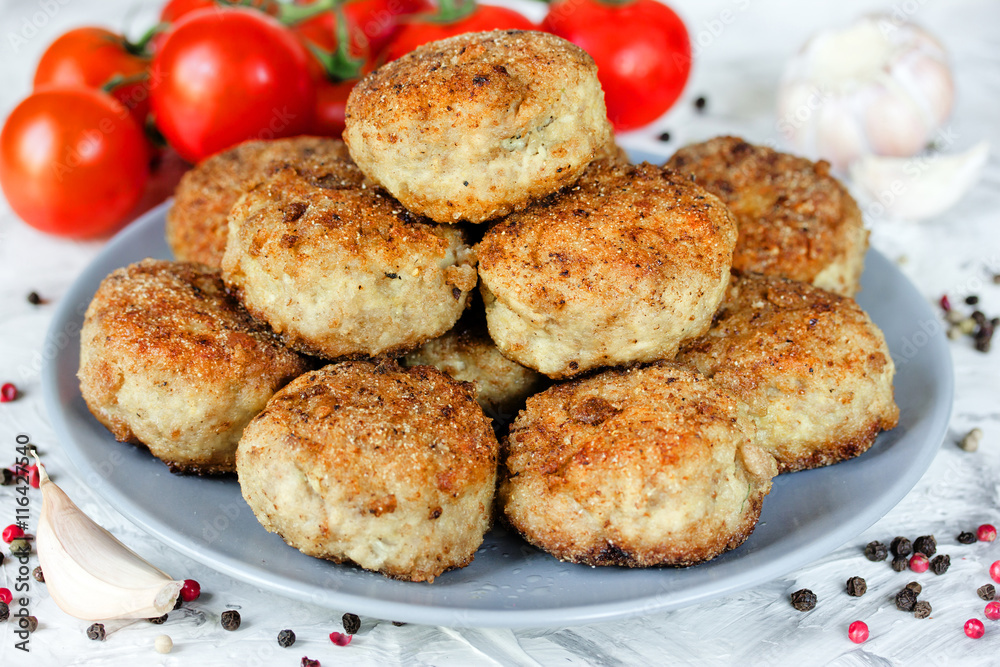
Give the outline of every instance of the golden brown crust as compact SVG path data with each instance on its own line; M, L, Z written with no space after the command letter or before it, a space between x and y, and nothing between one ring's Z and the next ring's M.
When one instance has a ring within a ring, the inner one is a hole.
M315 160L338 159L350 159L346 145L342 141L326 138L304 136L270 141L248 141L205 159L183 176L175 192L173 204L167 214L166 229L167 240L177 260L197 262L213 267L220 267L226 244L229 211L246 189L266 176L276 165L289 164L303 165Z
M749 404L760 434L761 444L777 458L781 473L833 464L861 454L870 447L879 431L895 427L899 411L893 400L894 365L881 332L853 300L803 283L759 274L735 274L709 333L683 347L676 361L690 365L740 396Z
M472 384L455 381L427 365L404 370L391 360L342 362L305 374L276 394L263 412L248 427L238 450L237 461L243 494L264 526L307 554L340 562L354 562L392 577L414 581L431 581L446 570L470 563L489 524L499 445L477 402Z
M648 164L626 165L610 160L594 162L576 184L493 226L478 246L482 284L491 335L504 355L555 378L569 377L595 367L673 357L681 341L706 331L727 282L736 229L731 215L718 199L675 172Z
M372 72L354 87L347 103L345 139L355 160L368 175L398 198L407 208L441 222L482 222L522 208L530 201L572 183L595 156L608 150L613 141L594 62L587 53L567 41L548 33L510 30L463 34L421 46L409 54Z
M244 425L262 408L272 393L308 368L308 361L280 345L273 333L257 322L226 292L218 271L197 264L148 259L113 272L102 282L87 311L81 337L80 388L91 412L119 440L144 444L174 471L203 474L233 471L235 446Z
M705 561L742 543L754 527L775 470L773 459L756 446L754 428L741 401L699 374L671 363L662 362L641 369L613 370L555 386L531 398L504 443L505 462L499 494L507 519L528 541L563 560L598 565L624 565L632 567L663 565L685 566Z
M223 262L223 278L254 316L268 323L291 348L326 358L356 358L403 353L447 331L460 316L477 281L474 254L464 243L460 228L437 225L410 213L380 188L369 185L360 170L349 160L329 160L302 167L287 165L277 168L272 176L250 189L231 210L229 240Z
M733 267L740 270L758 272L811 283L850 297L858 291L867 241L860 210L848 192L829 172L829 165L778 152L766 147L752 145L737 137L726 136L680 149L668 162L667 166L694 177L697 183L722 199L729 207L738 222L739 236L733 258Z

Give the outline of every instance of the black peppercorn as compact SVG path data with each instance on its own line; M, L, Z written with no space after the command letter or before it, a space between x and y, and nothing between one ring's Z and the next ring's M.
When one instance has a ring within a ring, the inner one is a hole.
M864 552L867 559L871 561L882 561L886 559L888 555L888 552L884 544L878 541L872 541L866 545Z
M996 597L996 592L995 588L993 584L986 584L977 589L977 593L980 598L986 601L993 601Z
M0 622L6 622L9 618L10 613L8 604L0 601Z
M702 112L706 109L707 105L707 100L704 96L700 96L695 100L694 105L697 111Z
M897 537L891 542L890 549L894 556L909 556L912 552L912 543L907 537Z
M178 595L177 599L173 608L175 610L180 609L183 604L184 601L182 596Z
M106 633L104 625L100 623L95 623L87 628L87 635L89 639L97 641L104 641L106 637Z
M906 588L914 592L914 594L919 595L922 591L922 587L919 583L914 581L907 584L905 588Z
M227 610L221 613L221 624L223 628L228 631L235 631L241 626L241 617L238 611L234 610Z
M14 479L14 475L12 471L6 468L2 470L2 479L0 479L0 485L5 486L11 485Z
M21 626L26 628L29 633L33 633L37 630L38 622L37 617L30 615L21 620L26 620L26 624L22 623Z
M863 578L854 576L847 580L846 588L848 595L855 597L863 596L867 590L866 582Z
M917 594L912 589L904 588L895 595L895 602L897 609L908 612L912 611L917 600Z
M45 581L44 574L42 568L40 566L33 568L32 574L33 578L40 583L44 583Z
M345 633L349 635L354 635L360 630L361 622L358 615L351 613L345 613L342 618L342 622Z
M932 608L929 602L925 601L919 601L914 604L913 611L915 618L922 619L929 617L932 611Z
M965 303L969 305L976 305L979 301L979 297L975 295L970 295L965 298Z
M35 305L40 305L44 303L44 301L37 292L31 291L27 296L27 300L30 304Z
M165 614L159 617L149 618L148 617L147 621L152 624L161 625L166 622L169 615Z
M902 572L906 570L908 566L908 561L907 557L903 556L893 558L891 565L892 569L897 572Z
M791 601L792 605L796 610L805 612L811 610L815 607L817 600L816 596L810 589L801 589L791 594Z
M971 544L976 542L977 538L975 534L971 532L965 531L958 535L957 541L962 544Z
M0 566L2 566L5 560L5 557L3 553L1 551L0 554Z
M946 555L938 555L930 561L930 569L937 575L941 575L945 573L950 566L950 556Z
M304 656L301 660L300 667L320 667L320 660L314 660Z
M658 135L658 140L662 142L668 142L671 140L671 136L669 132L664 131Z
M401 627L406 625L406 622L392 621L392 625L397 627Z
M913 551L916 552L921 553L930 558L936 553L936 541L933 535L919 536L913 543Z
M280 647L287 648L294 644L296 640L296 634L290 629L286 629L278 632L277 641Z

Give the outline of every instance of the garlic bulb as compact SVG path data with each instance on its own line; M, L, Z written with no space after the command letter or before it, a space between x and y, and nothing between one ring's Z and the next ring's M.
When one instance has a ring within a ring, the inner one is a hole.
M184 582L176 581L138 556L81 511L57 485L50 480L43 466L37 459L43 503L37 531L37 552L50 596L63 611L78 618L93 621L116 619L138 619L162 616L173 608Z
M876 215L887 214L892 217L907 219L922 219L936 216L953 205L978 181L989 154L989 143L983 141L967 151L956 155L933 154L916 158L901 158L866 156L853 163L850 168L850 175L862 198L868 202L866 210Z
M893 16L874 15L862 18L846 29L824 32L814 36L787 65L778 96L778 127L796 150L813 158L827 159L835 168L842 169L859 157L871 154L900 157L912 156L922 150L951 112L954 93L953 77L943 47L922 28Z

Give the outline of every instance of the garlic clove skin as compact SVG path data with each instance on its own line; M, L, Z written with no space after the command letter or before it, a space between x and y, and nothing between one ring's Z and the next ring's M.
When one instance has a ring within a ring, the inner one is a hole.
M44 467L37 458L43 502L36 535L36 549L50 596L63 611L82 620L97 621L120 619L139 619L161 616L173 608L184 582L175 580L140 557L82 512L58 486L49 479Z
M879 207L892 217L915 220L930 218L940 214L952 206L978 181L989 154L989 143L984 141L963 153L955 155L933 155L923 158L900 158L867 156L851 165L850 176L864 198L871 202L868 209Z
M825 159L842 172L855 160L870 154L904 157L919 153L950 114L954 97L954 83L946 52L934 38L918 26L888 15L875 15L862 18L844 29L825 31L816 35L787 64L777 99L778 126L793 149L813 159Z

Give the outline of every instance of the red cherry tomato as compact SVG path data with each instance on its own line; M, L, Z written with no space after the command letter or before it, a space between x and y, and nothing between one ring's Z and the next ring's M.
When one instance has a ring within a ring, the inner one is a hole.
M100 27L84 27L69 31L58 38L44 52L36 70L34 81L35 91L47 86L82 86L99 89L116 77L131 79L145 73L149 65L148 59L130 51L129 45L123 37ZM149 109L149 87L147 81L138 81L115 87L111 94L131 111L137 122L144 125Z
M341 137L345 129L345 111L347 99L357 80L353 79L340 82L323 82L318 85L317 94L316 113L311 134L337 138Z
M369 53L373 59L377 57L401 30L401 20L407 16L432 10L433 6L429 0L355 0L344 5L343 10L348 19L350 26L352 53ZM332 11L326 11L295 26L295 30L314 43L327 51L333 51L337 49L336 30L336 14ZM316 0L296 0L295 4L306 6L314 4Z
M154 59L151 76L153 82L152 105L158 127L168 142L186 160L194 162L248 139L287 137L305 133L310 129L315 101L315 85L309 70L309 54L296 36L273 18L252 8L201 9L186 15L168 35Z
M623 4L590 0L555 0L542 24L543 28L580 46L594 58L604 92L609 118L617 130L633 129L653 121L665 112L679 97L689 76L691 63L691 48L688 33L681 19L669 8L655 0L632 0Z
M503 29L537 30L538 26L516 11L502 7L487 5L477 5L471 13L455 21L443 23L435 20L435 15L416 15L406 20L402 28L387 48L384 55L384 62L395 60L423 44L463 33Z
M194 11L207 8L220 7L225 6L216 0L171 0L161 9L160 19L161 23L175 23L182 17ZM250 6L261 9L274 16L278 14L280 8L275 0L253 0Z
M140 198L149 175L146 141L143 131L122 105L110 96L87 88L48 88L30 95L13 110L0 133L0 185L13 210L27 223L45 232L80 238L105 234L121 224Z

